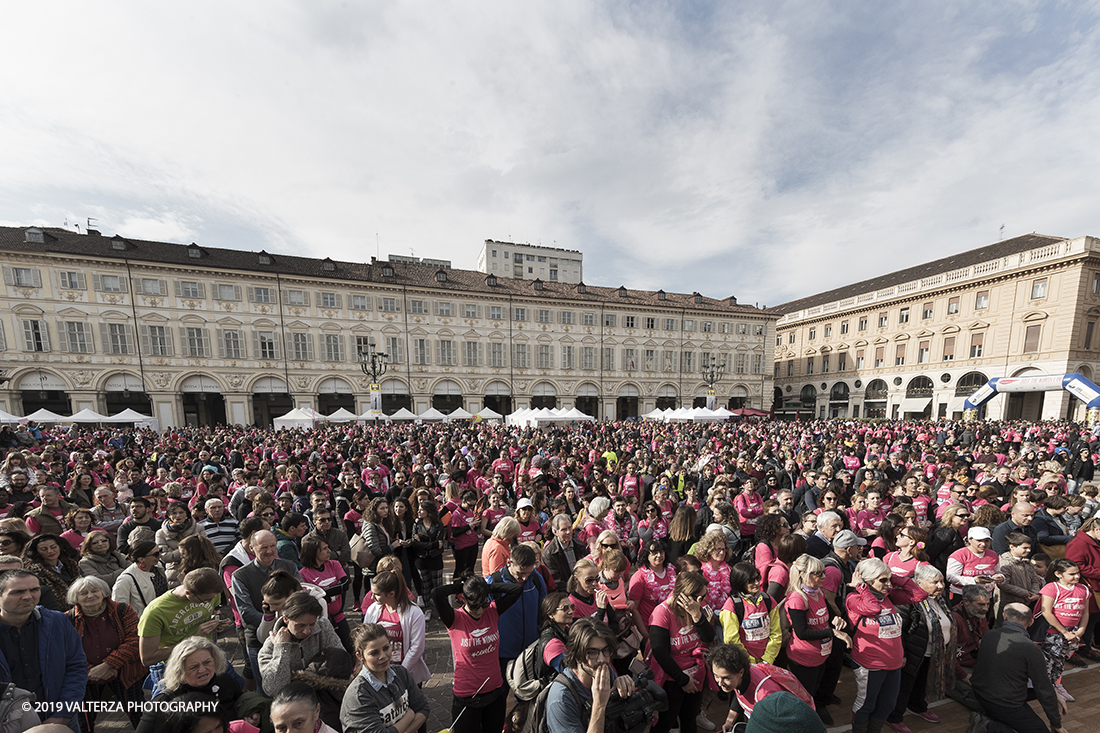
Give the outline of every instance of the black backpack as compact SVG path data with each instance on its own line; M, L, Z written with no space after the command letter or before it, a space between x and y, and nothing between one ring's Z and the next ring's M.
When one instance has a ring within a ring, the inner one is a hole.
M550 733L547 721L547 698L554 683L559 683L565 686L573 696L579 708L586 717L590 714L591 705L583 700L570 681L564 674L556 674L549 684L542 687L533 699L517 702L509 718L509 729L515 733ZM512 675L509 668L509 680Z

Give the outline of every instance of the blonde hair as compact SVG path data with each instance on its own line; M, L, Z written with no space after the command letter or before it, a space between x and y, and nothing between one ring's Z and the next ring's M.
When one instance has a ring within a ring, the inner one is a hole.
M192 636L183 640L176 645L165 665L162 690L176 690L184 684L185 676L184 666L187 658L198 651L208 651L214 659L216 674L224 674L227 668L227 661L224 653L214 642L202 637Z
M803 599L808 601L806 594L802 589L805 577L812 573L822 573L825 569L825 565L820 559L808 554L803 554L790 564L789 581L786 596L796 593L800 594Z
M492 536L498 539L509 543L517 538L522 531L519 522L513 517L506 516L502 518L493 531Z
M730 560L729 546L725 533L719 530L715 530L706 533L698 542L693 553L700 563L706 563L710 561L713 553L716 549L721 548L726 549L726 563Z

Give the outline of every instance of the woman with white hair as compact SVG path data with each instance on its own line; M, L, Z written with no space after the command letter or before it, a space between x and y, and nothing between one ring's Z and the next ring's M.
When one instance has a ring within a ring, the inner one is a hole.
M915 583L928 594L928 598L903 608L902 637L904 641L905 660L896 705L887 719L889 726L899 733L912 733L902 720L907 709L931 723L939 723L939 717L928 709L928 702L942 699L954 684L957 637L955 618L943 598L945 583L943 575L935 566L924 565L917 568L914 574Z
M857 684L856 704L853 710L852 733L880 733L897 700L905 658L901 634L903 618L896 605L919 603L929 595L908 578L893 575L889 567L879 558L867 558L858 563L853 575L854 590L846 596L845 605L849 620L854 626L852 655L853 669Z
M125 709L130 702L144 701L141 685L147 670L141 663L139 654L138 615L128 604L114 602L110 597L111 589L104 580L93 576L77 578L69 588L67 599L72 607L67 613L81 639L88 666L88 680L85 699L91 701L118 700ZM95 712L80 712L82 731L94 731ZM131 713L131 723L136 726L141 716L137 713Z
M598 539L605 526L604 521L611 508L611 501L606 496L597 496L589 502L585 511L585 517L578 535L578 539L587 544L591 554L597 554L598 549Z

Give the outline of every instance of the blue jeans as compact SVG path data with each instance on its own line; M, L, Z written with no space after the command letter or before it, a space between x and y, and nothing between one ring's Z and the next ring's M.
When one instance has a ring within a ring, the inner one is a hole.
M260 647L254 647L248 646L247 651L250 666L253 672L253 676L256 686L256 691L261 695L267 697L263 689L262 680L262 676L259 669L258 658Z
M161 684L165 670L165 663L161 662L150 666L148 681L151 682L151 697L155 697L157 693L161 690Z

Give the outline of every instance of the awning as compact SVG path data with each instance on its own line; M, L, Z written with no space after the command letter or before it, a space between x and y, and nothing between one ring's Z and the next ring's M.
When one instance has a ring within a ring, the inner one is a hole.
M967 397L964 396L960 397L954 397L949 401L947 410L948 416L955 412L960 412L964 410L964 403Z
M900 411L902 414L911 413L924 413L932 402L932 397L920 397L918 398L907 398L902 400Z

